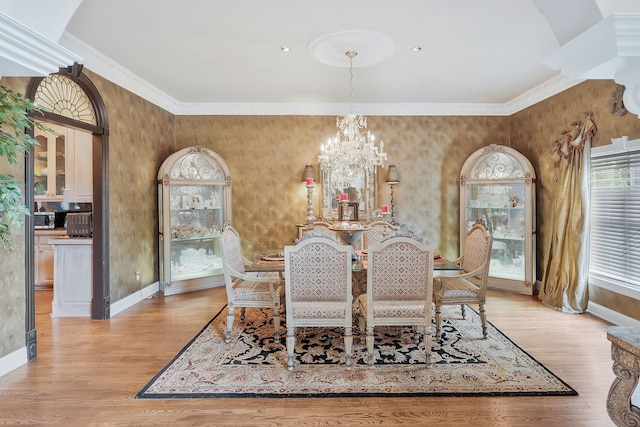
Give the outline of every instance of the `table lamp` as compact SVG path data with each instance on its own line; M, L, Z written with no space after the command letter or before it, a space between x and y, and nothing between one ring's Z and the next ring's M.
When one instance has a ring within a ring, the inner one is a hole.
M400 183L399 174L396 165L389 165L386 176L385 181L386 184L390 185L391 211L391 223L395 225L397 223L394 216L395 214L394 197L393 190L395 185Z

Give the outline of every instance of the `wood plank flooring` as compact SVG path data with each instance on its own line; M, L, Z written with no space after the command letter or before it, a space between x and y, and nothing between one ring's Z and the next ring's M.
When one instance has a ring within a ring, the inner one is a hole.
M172 399L162 400L134 399L135 394L225 305L224 288L167 297L157 294L107 321L94 321L82 318L49 318L51 291L37 291L38 358L0 378L0 425L12 424L83 426L183 425L188 426L421 426L587 426L600 427L613 425L606 414L606 397L614 376L611 369L610 344L605 336L609 324L588 314L576 315L563 314L546 308L534 297L489 291L487 307L488 319L525 350L578 391L580 396L552 397L430 397L426 398L200 399Z

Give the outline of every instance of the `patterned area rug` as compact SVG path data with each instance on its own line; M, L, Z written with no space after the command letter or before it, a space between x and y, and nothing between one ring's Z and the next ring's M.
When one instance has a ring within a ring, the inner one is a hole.
M444 307L441 340L435 340L431 355L431 365L426 365L424 349L417 346L414 336L408 328L388 327L375 331L376 363L372 369L366 363L366 344L357 336L358 329L354 328L354 363L350 372L344 365L344 349L341 331L330 328L308 328L297 336L296 364L292 373L286 369L286 340L284 330L280 341L273 342L273 325L269 322L271 313L265 310L247 309L245 322L240 322L237 312L231 344L225 344L223 331L226 320L226 308L216 315L181 351L177 356L138 393L137 398L284 397L409 396L498 396L577 395L576 391L534 359L489 323L487 340L482 339L479 316L473 309L467 308L466 320L462 320L459 307Z

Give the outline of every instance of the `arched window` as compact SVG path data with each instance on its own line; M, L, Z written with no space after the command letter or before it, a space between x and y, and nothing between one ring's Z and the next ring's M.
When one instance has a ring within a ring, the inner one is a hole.
M37 105L50 112L55 114L75 120L93 125L97 125L97 123L95 111L86 93L77 83L67 76L56 74L45 77L40 83L36 91L34 101Z

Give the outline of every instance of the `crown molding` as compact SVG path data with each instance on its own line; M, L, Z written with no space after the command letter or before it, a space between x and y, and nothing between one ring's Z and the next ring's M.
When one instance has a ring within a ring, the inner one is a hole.
M612 79L626 87L623 98L623 102L628 110L640 116L640 13L614 13L587 30L561 47L543 61L551 68L559 70L562 74L573 78L590 79Z
M504 104L505 115L512 115L540 102L574 86L585 81L585 79L575 79L559 74L557 75Z
M71 50L80 54L84 57L84 61L83 65L93 72L129 91L162 108L171 113L180 109L180 103L175 99L122 66L107 56L103 54L69 33L65 31L60 39L60 43Z
M351 107L348 103L326 104L314 104L292 103L283 104L271 103L183 103L178 111L173 112L177 115L342 115L349 111ZM371 116L500 116L505 115L502 104L404 104L400 103L388 104L373 104L355 103L352 108L360 114Z
M350 110L350 105L346 103L309 104L305 103L186 103L180 102L117 63L65 31L60 41L62 45L82 55L85 59L84 65L93 72L175 115L340 115ZM425 103L357 104L353 106L360 114L372 116L508 116L558 93L580 82L561 76L556 76L506 103L478 103L472 104L450 103L429 104Z
M69 66L76 62L81 62L82 58L71 51L59 45L15 20L0 11L0 76L14 77L21 76L45 76L57 72L59 68Z

